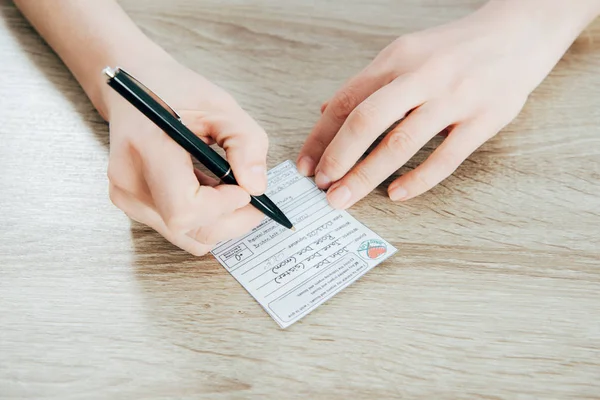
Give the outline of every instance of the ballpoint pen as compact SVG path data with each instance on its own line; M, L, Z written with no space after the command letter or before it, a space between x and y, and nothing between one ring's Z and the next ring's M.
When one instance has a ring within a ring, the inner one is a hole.
M147 117L223 182L227 184L238 185L231 168L228 162L184 125L180 117L166 102L135 78L121 68L114 68L107 67L103 71L108 78L107 83L124 98ZM267 216L288 229L295 230L292 223L276 205L265 195L251 196L251 204Z

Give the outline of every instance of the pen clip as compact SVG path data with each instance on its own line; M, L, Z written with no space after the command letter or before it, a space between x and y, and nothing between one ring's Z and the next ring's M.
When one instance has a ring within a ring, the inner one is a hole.
M102 72L110 79L114 79L117 73L120 73L125 75L130 79L141 89L145 92L157 102L168 112L175 118L181 122L182 122L181 118L177 112L171 107L159 96L155 93L133 76L127 72L123 69L119 67L114 68L106 67Z

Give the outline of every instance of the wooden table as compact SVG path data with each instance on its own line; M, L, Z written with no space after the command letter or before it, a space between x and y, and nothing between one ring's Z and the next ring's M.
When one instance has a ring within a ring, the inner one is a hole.
M234 399L521 398L600 398L600 23L594 24L582 35L545 83L533 94L521 117L470 158L453 176L431 192L405 204L391 204L382 186L350 212L399 248L397 255L372 271L290 329L282 331L212 257L195 258L173 247L153 231L132 222L109 202L107 191L107 128L63 65L7 0L0 2L0 303L0 397L47 399L112 398L151 399L178 398ZM229 3L216 0L126 0L122 4L145 31L180 60L224 87L265 127L271 138L270 166L294 157L318 115L320 103L396 36L445 22L474 10L481 1L363 1L241 0ZM413 167L427 150L410 163Z

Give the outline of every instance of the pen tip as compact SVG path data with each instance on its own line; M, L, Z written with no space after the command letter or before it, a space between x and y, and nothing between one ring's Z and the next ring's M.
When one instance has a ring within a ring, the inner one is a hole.
M296 228L293 226L289 229L294 232L296 231Z

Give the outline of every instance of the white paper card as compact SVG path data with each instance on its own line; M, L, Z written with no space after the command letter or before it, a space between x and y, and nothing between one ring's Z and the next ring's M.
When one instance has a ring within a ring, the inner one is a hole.
M267 195L286 215L295 226L296 232L290 231L266 217L259 226L243 237L218 244L212 252L217 259L260 304L282 328L286 328L306 315L371 269L395 253L395 248L344 211L336 210L329 206L324 192L317 188L313 181L299 174L291 161L286 161L269 171Z

